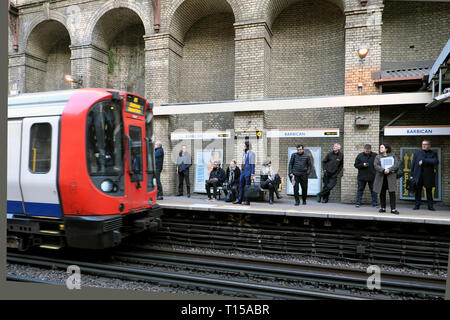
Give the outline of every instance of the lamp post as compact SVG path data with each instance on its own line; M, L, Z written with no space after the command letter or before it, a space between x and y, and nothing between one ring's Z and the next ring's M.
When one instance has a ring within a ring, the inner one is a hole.
M360 59L360 74L358 86L358 90L360 95L362 94L362 90L363 86L362 81L362 69L363 63L365 58L369 52L369 49L365 46L361 46L357 51L357 53Z

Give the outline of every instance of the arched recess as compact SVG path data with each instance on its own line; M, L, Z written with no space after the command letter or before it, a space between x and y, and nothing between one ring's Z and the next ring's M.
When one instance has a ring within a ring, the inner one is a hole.
M225 0L186 0L177 7L170 22L169 31L182 48L179 55L171 57L171 83L177 88L176 101L181 102L225 100L234 99L234 26L235 16L232 6Z
M25 92L51 91L54 90L68 89L72 86L64 80L64 76L71 73L71 63L70 59L71 55L70 47L71 43L69 32L62 23L55 20L47 20L37 24L30 33L26 41L26 47L25 52L27 60L25 70Z
M103 62L97 61L93 59L90 71L94 83L99 86L128 91L145 96L145 65L144 42L145 29L142 21L136 12L128 8L116 8L106 12L96 23L91 36L93 46L98 52L96 53L104 56Z
M272 1L271 9L269 22L274 21L271 25L273 34L270 61L270 74L269 97L293 97L344 94L345 80L345 17L340 7L329 1L305 0L296 1L290 0L283 1ZM278 16L272 17L273 12L280 12ZM282 4L288 6L283 8Z
M273 27L272 26L275 20L283 10L298 2L300 0L264 0L260 2L260 10L265 20L269 27ZM316 3L319 4L322 2L326 2L330 3L339 8L343 14L345 6L344 0L315 0Z

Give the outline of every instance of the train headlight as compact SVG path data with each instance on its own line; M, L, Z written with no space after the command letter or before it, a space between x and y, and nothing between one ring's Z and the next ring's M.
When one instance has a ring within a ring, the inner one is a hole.
M114 187L114 182L109 179L105 179L101 184L101 190L106 193L112 192L115 188Z

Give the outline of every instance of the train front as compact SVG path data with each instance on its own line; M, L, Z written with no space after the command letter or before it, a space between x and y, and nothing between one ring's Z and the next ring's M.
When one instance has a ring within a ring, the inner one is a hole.
M65 233L68 246L82 248L101 249L118 245L124 237L146 230L151 230L159 227L162 211L156 203L156 188L153 135L153 115L149 104L144 98L134 94L111 90L92 90L79 95L77 99L71 99L65 109L61 119L61 133L59 183L64 216ZM80 111L80 105L89 106ZM104 97L99 99L98 94Z

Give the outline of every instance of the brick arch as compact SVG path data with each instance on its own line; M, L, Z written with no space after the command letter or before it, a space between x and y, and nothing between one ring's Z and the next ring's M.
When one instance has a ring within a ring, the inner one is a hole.
M260 12L261 18L265 20L267 24L271 27L278 16L282 11L301 0L263 0L260 2L260 6L258 10ZM315 0L318 1L326 1L331 3L335 5L340 8L342 12L344 12L345 6L345 0Z
M30 53L38 57L43 58L46 56L55 44L62 40L68 40L70 46L71 42L72 43L71 39L70 34L64 23L60 21L53 19L46 19L35 23L33 27L29 29L31 31L27 34L25 43L23 46L25 52Z
M169 33L177 39L182 42L186 33L198 20L211 14L224 13L231 13L234 17L235 21L238 21L242 16L241 3L237 0L176 0L168 10L165 16L166 21L165 23L168 27Z
M84 34L82 42L88 44L95 42L95 29L98 27L100 20L116 9L125 9L129 10L139 17L140 21L144 27L145 34L151 34L153 31L153 13L151 8L146 8L138 3L135 2L110 0L106 3L89 19L89 23Z
M66 16L56 12L52 12L50 17L44 16L42 13L36 16L29 22L24 26L25 29L23 37L19 37L19 49L21 52L25 52L29 38L32 33L38 26L47 21L55 21L61 24L67 32L69 36L71 45L73 43L74 35L72 34L67 26L67 20Z
M49 91L67 89L71 88L70 84L64 81L64 75L71 73L71 49L70 51L71 39L70 34L63 21L59 21L54 19L36 19L29 29L29 34L27 35L26 42L23 48L26 55L24 92Z

